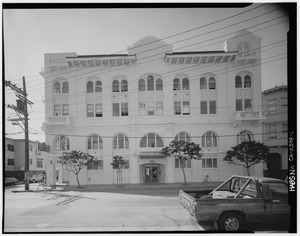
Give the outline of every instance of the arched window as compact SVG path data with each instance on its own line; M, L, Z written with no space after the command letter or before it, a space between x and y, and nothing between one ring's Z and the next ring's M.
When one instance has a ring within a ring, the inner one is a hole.
M206 132L202 137L202 147L217 147L218 143L217 145L217 136L214 132L210 131Z
M58 136L55 140L55 150L58 151L66 150L70 150L70 143L68 137L64 136L65 135L62 135Z
M250 131L244 130L245 131L241 131L237 136L237 144L239 144L245 141L252 141L252 137L253 137L252 133Z
M235 78L235 88L242 88L242 80L241 76L237 75Z
M139 91L145 91L145 80L144 79L140 79L139 82Z
M244 78L244 88L251 88L251 76L250 75L246 75Z
M207 88L207 82L206 78L202 77L200 80L200 90L206 90Z
M62 84L62 93L69 93L69 85L67 81L64 81Z
M144 147L153 148L163 147L163 142L161 137L154 133L149 133L147 134L143 137L142 138L140 142L140 147Z
M92 149L96 150L99 149L103 149L103 142L101 137L97 135L93 135L89 137L88 140L88 150L92 150Z
M185 90L189 90L189 80L186 78L185 77L182 81L182 89Z
M147 78L147 91L154 91L154 77L151 75L150 74Z
M245 57L250 56L250 47L249 46L245 46L244 49L244 56L247 56Z
M127 92L128 90L128 84L126 80L122 80L121 83L121 92Z
M163 89L163 83L161 79L157 79L156 82L156 91L162 91Z
M180 90L180 80L177 78L175 78L173 82L173 90L176 91Z
M209 78L209 89L211 90L215 90L216 88L216 81L214 77L210 77L212 78Z
M102 82L100 81L96 81L95 86L95 93L101 93L102 91Z
M180 132L180 133L176 135L175 140L175 141L179 141L190 142L190 136L185 132Z
M116 149L128 149L129 147L129 142L128 137L124 134L122 133L117 134L114 138L113 143L113 148Z
M60 84L59 82L55 82L54 85L54 94L60 94L61 93Z
M120 91L119 88L119 81L118 80L114 80L112 86L113 84L113 92L119 92Z
M92 81L88 81L87 84L87 93L93 93L93 82Z

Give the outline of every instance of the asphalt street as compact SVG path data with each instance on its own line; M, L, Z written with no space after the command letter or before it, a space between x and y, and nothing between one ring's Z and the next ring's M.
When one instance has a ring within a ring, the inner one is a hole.
M178 188L174 187L158 188L132 188L130 189L113 187L95 191L91 188L87 187L81 191L71 191L58 188L54 191L23 192L18 190L24 190L24 185L18 185L16 186L5 187L4 215L4 232L13 232L17 233L26 232L127 232L131 231L150 232L178 232L211 231L215 230L212 223L199 223L195 222L188 212L179 204L178 195ZM268 225L264 224L260 225L248 225L249 230L260 233L274 233L278 232L283 233L288 232L287 229L279 225ZM30 184L30 190L38 190L38 183Z

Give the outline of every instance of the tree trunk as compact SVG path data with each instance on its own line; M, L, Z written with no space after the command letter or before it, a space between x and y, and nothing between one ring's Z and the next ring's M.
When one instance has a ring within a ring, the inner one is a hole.
M79 178L78 174L76 174L77 184L78 184L78 188L80 188Z
M249 177L250 175L250 167L248 166L247 169L247 173Z
M184 185L186 185L186 177L185 172L183 166L183 162L184 161L180 160L180 163L183 174L184 178Z

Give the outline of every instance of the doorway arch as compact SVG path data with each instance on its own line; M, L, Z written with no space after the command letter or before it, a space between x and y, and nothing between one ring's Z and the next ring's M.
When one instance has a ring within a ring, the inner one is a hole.
M164 164L154 163L148 163L140 165L140 182L143 183L154 183L152 184L159 183L165 183L165 166Z

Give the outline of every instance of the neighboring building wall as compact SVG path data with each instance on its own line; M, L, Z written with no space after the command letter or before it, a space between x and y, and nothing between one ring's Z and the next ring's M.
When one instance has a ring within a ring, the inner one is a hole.
M15 158L14 157L15 152L14 141L13 139L5 138L5 171L13 171L14 169Z
M287 175L288 163L288 89L286 85L276 86L273 88L266 90L262 93L263 100L264 114L267 118L263 123L263 131L264 135L263 139L265 144L269 146L271 155L268 164L264 165L264 171L265 175L271 177L275 177L285 179Z
M48 185L55 181L55 163L61 152L69 150L79 150L93 154L100 164L95 168L84 169L80 174L80 184L116 184L116 174L110 164L114 155L120 155L129 161L129 167L122 172L122 183L142 183L152 181L172 183L183 182L182 172L173 157L165 158L158 152L178 135L180 139L187 139L201 145L204 152L203 160L194 160L186 164L185 172L188 182L199 182L204 180L207 175L214 181L225 180L233 174L247 174L245 169L222 161L227 151L239 142L250 138L262 142L262 113L260 47L261 39L246 31L241 31L225 43L225 51L207 52L186 52L176 53L172 52L172 46L151 36L142 39L128 48L128 55L110 55L78 56L74 53L65 53L45 54L45 71L41 73L45 80L45 95L46 117L44 128L47 132L46 142L50 147L50 153L46 154ZM77 185L75 175L60 167L59 181ZM251 169L251 174L262 176L262 165L257 165Z

